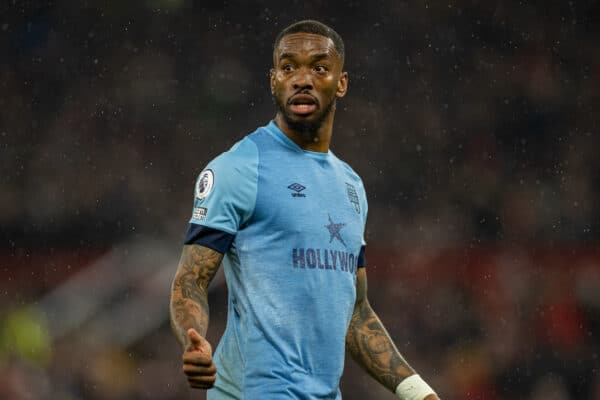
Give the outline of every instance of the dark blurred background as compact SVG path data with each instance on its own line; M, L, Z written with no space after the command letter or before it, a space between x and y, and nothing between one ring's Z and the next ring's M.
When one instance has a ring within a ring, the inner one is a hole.
M535 400L600 399L599 353L600 343L600 146L598 112L600 96L600 3L589 1L414 1L346 2L138 0L120 2L11 0L0 3L0 399L203 399L204 392L189 390L180 370L180 350L168 327L168 296L192 206L194 179L208 161L275 115L267 81L274 36L293 21L312 17L333 26L345 39L351 90L338 105L332 149L364 178L369 200L368 247L370 299L402 352L445 399ZM390 395L349 360L341 385L345 399L392 399ZM224 327L226 292L222 272L212 284L210 337L214 348Z

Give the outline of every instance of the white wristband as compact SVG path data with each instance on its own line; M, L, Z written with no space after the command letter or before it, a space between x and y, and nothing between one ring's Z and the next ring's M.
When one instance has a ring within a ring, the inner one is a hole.
M397 397L403 400L423 400L427 396L431 394L435 394L435 392L418 374L414 374L404 379L396 388L395 393Z

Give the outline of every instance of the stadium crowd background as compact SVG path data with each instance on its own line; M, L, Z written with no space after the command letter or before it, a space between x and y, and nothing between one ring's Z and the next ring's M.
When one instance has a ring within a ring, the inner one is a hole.
M332 25L345 39L351 91L338 105L332 150L361 174L369 194L368 254L371 301L403 352L445 399L533 400L599 399L600 301L600 142L597 112L600 101L600 6L598 2L454 1L429 3L420 1L342 2L194 2L190 0L139 0L124 2L89 2L60 0L11 2L0 6L0 399L199 399L204 394L188 390L180 370L180 350L170 333L167 319L169 287L191 210L194 178L209 160L275 115L267 79L275 33L295 20L311 17ZM341 386L346 399L386 399L391 397L349 360ZM220 275L211 287L212 315L210 334L214 345L224 326L226 290Z

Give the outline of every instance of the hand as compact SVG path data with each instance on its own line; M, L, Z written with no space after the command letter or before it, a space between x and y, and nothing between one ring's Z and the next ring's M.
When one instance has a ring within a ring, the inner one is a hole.
M198 333L195 329L191 328L187 332L190 344L186 349L183 355L183 369L191 388L209 389L212 388L216 379L216 368L212 359L212 349L210 343Z

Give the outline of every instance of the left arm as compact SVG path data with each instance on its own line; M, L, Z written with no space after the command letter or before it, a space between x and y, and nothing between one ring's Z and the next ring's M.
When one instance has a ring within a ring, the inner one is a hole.
M385 328L369 304L367 297L367 285L365 268L358 268L357 273L357 296L354 310L346 337L346 347L354 359L375 379L394 393L399 384L406 378L416 373L399 352ZM439 400L435 393L426 396L423 400Z

